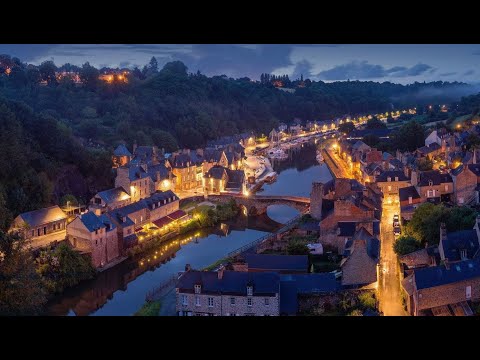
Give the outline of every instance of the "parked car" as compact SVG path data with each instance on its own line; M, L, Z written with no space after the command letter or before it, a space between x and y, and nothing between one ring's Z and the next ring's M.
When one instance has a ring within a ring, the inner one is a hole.
M397 214L395 214L393 218L393 225L394 227L399 226L400 226L400 224L399 215Z
M395 236L399 236L401 234L401 230L400 226L395 226L394 229L394 234Z

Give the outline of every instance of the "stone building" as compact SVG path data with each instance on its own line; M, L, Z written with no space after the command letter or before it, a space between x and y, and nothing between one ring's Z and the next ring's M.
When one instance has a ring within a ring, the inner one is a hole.
M312 189L310 195L311 202L310 203L310 213L313 218L317 220L321 220L322 218L322 207L324 191L323 187L323 183L319 182L316 182L312 183Z
M70 243L75 249L88 254L91 258L93 266L97 268L101 268L113 260L119 257L121 253L121 248L119 244L116 227L110 218L104 214L98 217L94 212L89 212L82 215L78 215L72 222L67 225L67 238Z
M410 314L415 316L433 314L441 312L447 315L451 315L457 311L462 315L471 315L472 313L467 301L480 301L480 257L475 259L462 261L451 265L447 264L437 266L414 269L411 274L402 280L402 286L407 296L407 310Z
M181 276L176 286L176 312L180 316L278 316L280 311L280 282L279 275L275 273L257 273L226 271L222 269L218 272L189 270Z
M478 204L478 195L477 184L478 178L476 168L477 170L476 164L466 165L463 164L451 171L453 179L454 193L454 200L457 205L463 205Z
M377 185L381 190L384 196L397 196L399 193L399 189L410 186L410 179L405 176L404 172L397 170L388 170L383 172L378 176L376 176L375 181Z
M352 239L347 241L343 255L344 257L341 262L342 276L342 286L347 287L360 287L370 285L377 282L378 274L378 266L380 255L380 243L378 239L362 227L360 230L357 230Z
M208 170L205 174L203 178L203 189L206 195L211 194L217 194L223 192L235 192L243 194L246 190L246 183L245 174L243 170L232 170L226 167L216 165Z
M200 188L202 187L203 170L203 157L196 152L185 149L180 152L174 153L168 160L173 173L176 177L176 190L188 190Z
M157 191L162 191L175 190L176 181L174 173L171 168L166 166L164 163L151 164L143 163L138 163L135 161L130 162L128 166L122 166L117 168L117 174L115 180L115 187L117 188L122 187L129 196L131 202L135 202L147 197Z
M131 197L123 187L118 187L116 188L110 189L99 192L90 200L89 210L94 212L99 215L107 211L113 210L127 205L131 202Z
M416 175L412 175L412 185L416 185L419 194L423 202L428 201L436 203L452 201L452 195L454 192L454 183L450 174L441 172L438 170L427 171L419 172L417 176L418 180L418 184L413 184Z
M414 212L419 205L424 202L424 201L419 194L415 186L410 186L399 189L399 193L400 207L401 215L404 220L411 220Z
M9 230L18 231L27 239L33 240L46 235L57 233L65 233L66 228L67 216L60 208L58 205L40 209L20 214L14 220Z
M112 158L112 163L114 168L116 168L120 166L126 166L130 162L132 158L132 154L129 151L124 144L120 144L114 151Z
M440 230L439 253L442 262L450 264L466 260L470 260L478 256L480 248L480 233L479 226L480 218L477 219L473 229L451 232L447 233L445 224L443 222L440 226Z

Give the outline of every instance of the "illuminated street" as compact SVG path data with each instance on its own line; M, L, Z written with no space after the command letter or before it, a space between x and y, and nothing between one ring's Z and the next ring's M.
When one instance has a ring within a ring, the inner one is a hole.
M329 165L330 169L334 172L336 177L341 178L348 178L353 179L354 177L351 171L350 167L345 160L341 159L338 155L336 149L325 149L324 153L326 162L333 161L334 165L332 166Z
M380 310L387 316L405 316L406 314L402 306L400 285L397 261L397 257L393 250L394 235L393 232L393 216L400 213L400 209L398 195L394 197L398 200L388 204L389 199L386 195L382 207L382 213L380 234L381 250L379 288L379 294Z

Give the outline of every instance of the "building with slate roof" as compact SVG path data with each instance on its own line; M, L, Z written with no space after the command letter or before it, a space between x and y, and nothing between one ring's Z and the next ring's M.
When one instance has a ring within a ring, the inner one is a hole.
M244 193L246 190L246 181L245 174L243 170L232 170L228 168L221 166L217 165L210 168L205 174L203 178L204 180L204 190L206 194L217 194L223 192L233 192Z
M475 205L479 203L478 182L478 168L477 164L463 164L450 171L453 179L454 196L454 200L457 205Z
M365 228L361 228L354 235L352 239L347 242L343 255L344 257L341 262L342 276L342 286L350 288L353 287L355 288L373 284L377 281L378 273L378 266L380 254L380 243L378 239L370 234Z
M469 309L467 301L476 301L480 300L480 257L475 259L462 261L452 264L446 264L437 266L413 269L413 273L402 280L402 287L407 296L407 309L410 314L416 316L431 313L433 309L437 309L441 307L454 307L458 304L465 309L467 314Z
M65 232L66 226L67 216L58 205L53 206L23 213L17 216L12 223L10 230L14 231L18 231L23 234L26 239L35 239L41 236L57 233Z
M123 187L118 187L116 188L110 189L99 192L90 200L89 210L94 211L99 215L105 212L121 207L128 205L131 201L131 197Z
M398 195L399 189L410 186L410 179L405 175L403 171L397 170L388 170L380 173L380 175L376 176L375 179L376 184L378 185L384 195L384 196L393 195Z
M410 186L399 189L399 199L400 203L401 217L405 220L411 220L414 212L418 206L424 202L424 201L419 194L415 186Z
M117 146L117 147L114 151L112 158L112 163L114 168L116 168L120 166L126 166L130 162L132 158L132 155L123 143Z
M417 176L418 177L417 190L423 202L430 201L437 203L442 202L447 202L453 200L454 186L452 176L448 173L444 173L436 170L419 172ZM415 179L415 176L411 177Z
M77 216L72 222L67 225L67 238L71 245L77 250L90 256L93 266L97 268L103 267L114 260L118 258L121 254L122 249L119 244L117 230L115 223L105 214L98 216L93 212L89 212Z
M280 279L278 274L270 272L261 272L257 273L228 271L222 269L217 272L189 270L182 274L176 285L176 311L179 316L278 316L280 312Z
M176 177L176 182L175 189L180 190L187 190L200 188L202 187L203 171L203 164L204 162L202 154L185 148L184 150L174 153L169 157L168 161L173 173Z

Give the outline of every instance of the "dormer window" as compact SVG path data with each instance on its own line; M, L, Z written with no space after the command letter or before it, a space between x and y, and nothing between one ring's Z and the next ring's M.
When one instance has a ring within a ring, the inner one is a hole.
M252 296L253 294L253 286L247 286L247 296Z
M391 181L391 177L387 177L387 181L390 182Z
M433 186L433 181L431 180L429 180L429 186Z
M465 249L461 249L460 252L461 260L466 260L467 258L467 250Z
M194 286L195 294L200 294L201 292L201 285L196 285Z
M395 181L399 181L399 179L397 175L395 178Z

